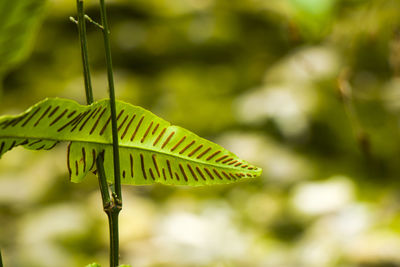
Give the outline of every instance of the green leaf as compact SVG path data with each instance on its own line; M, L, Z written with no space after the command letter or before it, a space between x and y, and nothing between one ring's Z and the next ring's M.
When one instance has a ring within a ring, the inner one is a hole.
M248 163L222 147L198 136L188 130L175 126L140 107L117 101L117 115L121 172L121 182L125 184L140 185L159 183L174 185L198 185L231 183L246 178L253 178L259 176L262 170ZM22 145L26 148L35 150L50 149L55 146L58 142L67 141L71 142L68 148L68 168L72 182L80 182L88 172L95 170L95 160L101 152L104 156L104 165L107 179L110 183L114 180L113 173L111 119L109 104L108 100L97 102L89 106L83 106L73 101L55 98L42 101L18 116L8 116L0 117L0 156L14 147Z
M8 70L23 60L29 55L31 48L39 27L40 23L47 1L43 0L14 0L12 1L0 1L0 57L2 62L0 65L0 75L7 70Z

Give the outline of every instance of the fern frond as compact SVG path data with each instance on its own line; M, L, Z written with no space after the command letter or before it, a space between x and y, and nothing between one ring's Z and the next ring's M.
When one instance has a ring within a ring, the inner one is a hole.
M174 185L201 185L230 183L247 178L253 178L259 176L262 170L248 163L222 147L198 136L182 127L175 126L140 107L117 101L117 114L119 144L120 148L121 174L123 184L140 185L159 183ZM45 100L33 106L25 112L16 116L6 116L0 117L0 156L15 147L22 145L27 149L40 150L49 150L59 142L70 142L68 149L68 168L72 182L80 182L88 172L95 171L95 161L99 153L103 154L106 176L109 182L113 181L112 143L111 130L111 117L108 99L98 102L87 107L70 100L55 98Z

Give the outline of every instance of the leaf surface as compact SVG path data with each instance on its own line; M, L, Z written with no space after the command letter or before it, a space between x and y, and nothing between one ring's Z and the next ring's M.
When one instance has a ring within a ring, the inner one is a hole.
M171 124L143 108L119 101L117 101L117 120L121 170L121 182L125 184L140 185L159 183L174 185L199 185L231 183L246 178L253 178L259 176L262 170L237 157L232 153L218 145L200 137L185 129ZM70 142L67 159L71 182L80 182L88 172L96 170L95 161L98 155L102 152L107 180L111 183L114 179L113 174L111 116L108 100L97 102L89 106L84 106L70 100L55 98L43 100L18 116L6 116L0 117L0 156L9 150L22 144L25 148L36 150L50 149L60 142L65 141Z

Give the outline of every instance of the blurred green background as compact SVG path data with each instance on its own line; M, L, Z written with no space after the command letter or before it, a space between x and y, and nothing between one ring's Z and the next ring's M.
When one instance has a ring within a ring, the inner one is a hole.
M231 185L199 188L156 186L123 187L124 207L120 216L121 262L137 267L198 267L252 266L257 267L400 266L400 119L400 0L108 0L117 98L148 109L163 118L224 146L241 157L263 168L262 178ZM55 267L77 267L96 261L107 267L108 253L108 228L94 174L80 184L69 183L66 165L66 143L48 152L33 152L18 148L4 155L0 162L0 246L6 266ZM1 81L0 114L17 114L45 97L66 97L85 104L80 51L76 26L67 19L76 14L75 0L15 0L0 2L0 75ZM96 100L107 97L107 84L101 32L92 24L88 24L89 54ZM99 22L98 2L86 0L87 14Z

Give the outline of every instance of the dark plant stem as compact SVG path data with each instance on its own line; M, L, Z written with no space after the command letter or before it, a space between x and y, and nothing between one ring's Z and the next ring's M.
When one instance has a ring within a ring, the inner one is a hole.
M111 51L109 37L110 32L109 29L106 11L105 2L104 0L100 0L100 6L102 26L104 27L103 33L106 58L107 71L108 79L110 100L111 112L111 117L113 145L114 174L115 184L115 190L118 203L121 201L121 194L120 171L119 155L118 138L117 127L116 110L115 97L114 82L112 64Z
M88 105L92 104L94 100L93 97L93 93L91 81L90 71L88 57L88 53L86 33L86 24L83 5L83 0L77 0L77 4L78 20L77 19L78 27L78 32L81 46L82 62L83 66L84 80L86 96L86 100ZM106 179L104 172L98 174L99 180L99 185L101 193L103 205L103 208L110 205L110 196ZM97 170L104 169L103 160L99 157L97 157L96 162Z
M110 241L111 239L110 248L111 251L110 256L110 267L116 267L119 263L119 249L118 216L122 208L122 198L120 178L120 172L119 151L116 112L115 95L111 53L109 37L109 29L106 11L105 2L104 0L100 0L101 23L103 27L103 35L106 58L107 72L108 79L110 100L112 133L113 145L114 180L115 190L115 194L113 191L113 204L108 209L107 215L108 215L110 230Z
M109 224L110 244L110 267L114 267L118 266L119 262L119 239L118 216L120 211L122 207L117 201L116 203L116 197L114 193L111 201L108 191L105 174L103 162L104 162L103 154L100 154L97 159L99 180L99 184L101 192L102 192L103 208L107 215ZM107 193L104 195L105 189Z
M107 213L109 225L110 239L111 240L110 247L111 251L110 258L110 267L117 267L119 264L119 253L118 255L119 247L119 239L118 234L119 236L118 225L118 216L121 209L121 208L116 205L112 205L112 207L110 207L110 212Z
M83 4L83 0L77 0L78 22L78 26L79 36L81 47L81 53L83 65L84 80L85 84L85 88L87 103L89 105L93 103L93 94L91 80L90 76L90 72L88 60L88 52L86 36L86 24L84 15Z
M101 154L97 157L96 161L97 173L99 182L99 186L101 194L103 206L103 209L106 213L108 217L108 210L111 205L112 207L112 200L111 202L109 190L104 169L104 159L103 154Z
M0 267L3 267L2 257L1 252L0 250Z
M113 199L111 200L103 163L104 161L104 154L97 155L96 163L99 181L99 186L101 193L103 208L108 217L110 237L110 267L116 267L119 263L119 254L118 217L119 213L122 208L122 200L119 171L119 163L118 140L116 124L115 99L111 62L111 56L109 46L108 35L107 38L106 53L108 74L110 90L110 97L112 121L113 139L114 163L114 167L116 194L113 193ZM90 74L88 59L88 51L87 47L85 17L83 9L83 0L77 0L78 20L79 37L81 45L82 58L87 104L93 103L93 95ZM107 20L102 18L104 13L105 13L104 2L101 2L101 7L102 21L107 23ZM104 27L103 32L108 31L108 28Z

